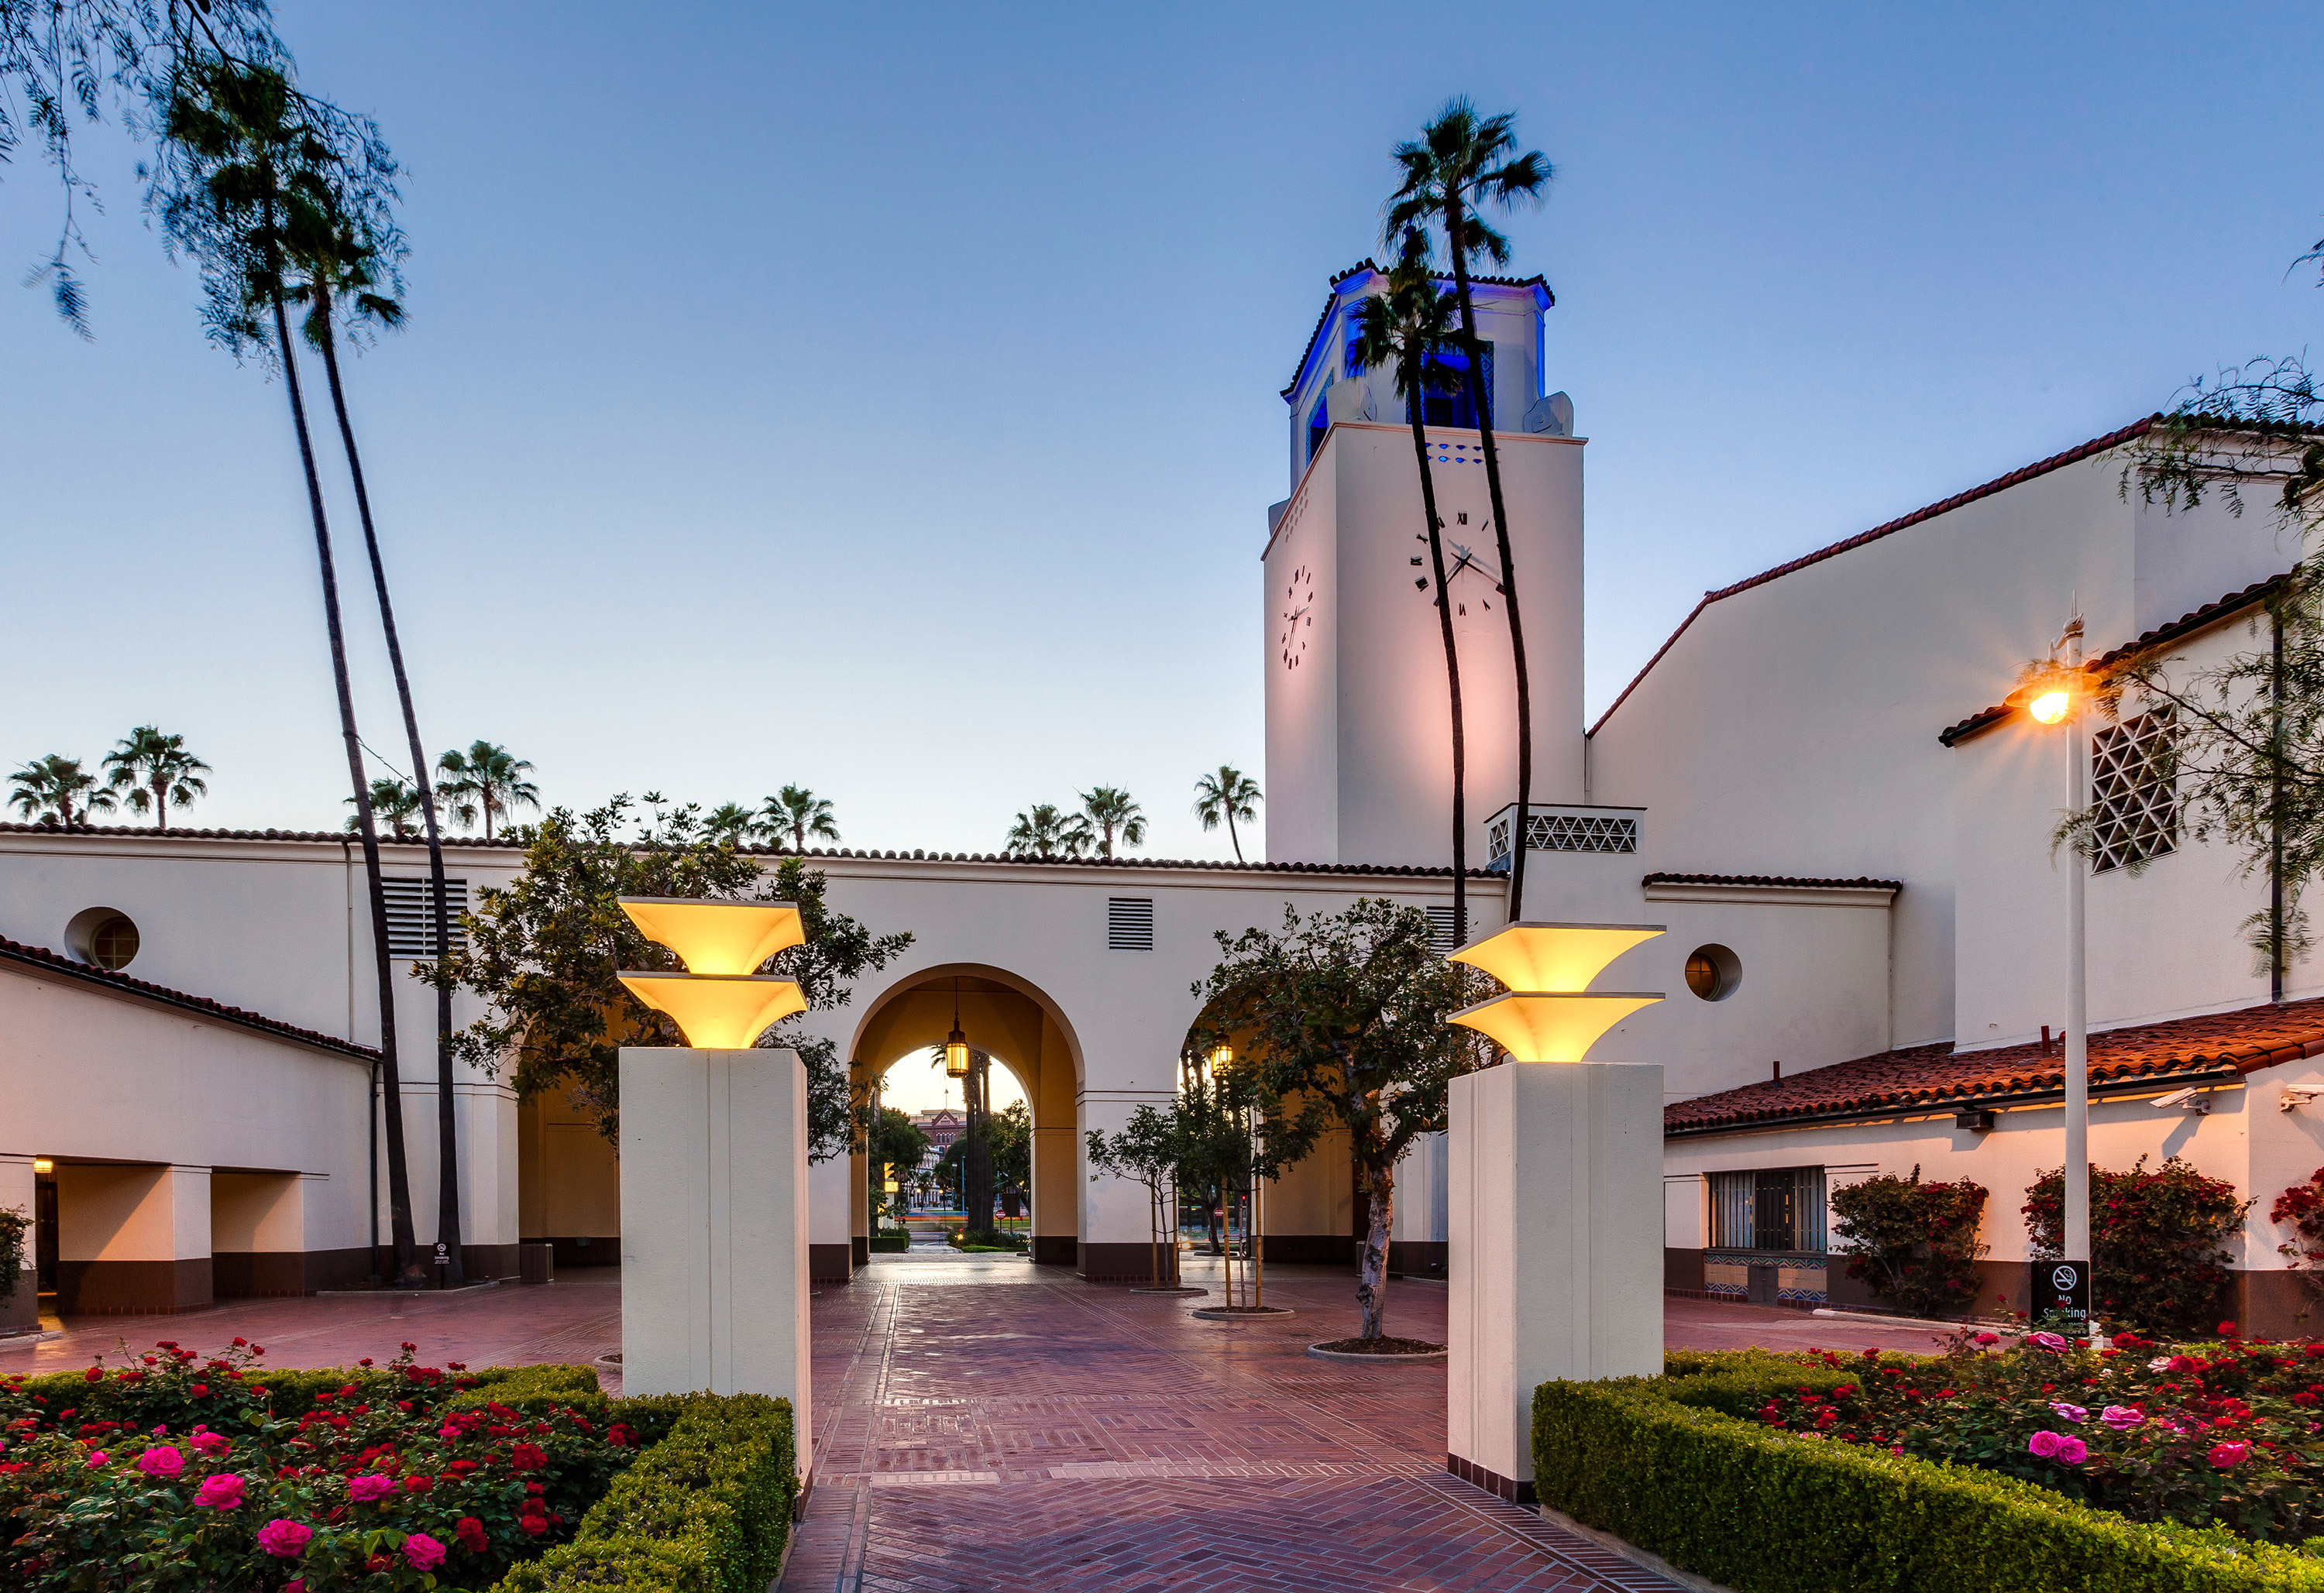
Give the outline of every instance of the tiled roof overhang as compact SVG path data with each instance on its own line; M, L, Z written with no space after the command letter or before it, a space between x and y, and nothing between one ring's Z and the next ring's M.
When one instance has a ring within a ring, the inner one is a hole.
M2288 573L2249 585L2146 632L2135 640L2084 663L2084 679L2102 680L2119 662L2136 651L2166 645L2228 621L2267 600L2289 580ZM1940 743L1949 748L2005 721L2023 707L2025 693L2015 692L2003 703L1985 708L1939 732Z
M1782 889L1861 889L1898 892L1904 889L1902 881L1862 877L1844 879L1665 872L1645 874L1641 881L1642 888L1662 885L1709 885Z
M1672 1104L1665 1109L1665 1138L2041 1103L2063 1099L2063 1044L2054 1038L2046 1053L2038 1042L1963 1053L1947 1042L1887 1052ZM2255 1071L2324 1054L2324 998L2096 1032L2089 1037L2089 1073L2092 1098L2152 1092L2170 1086L2232 1082Z
M27 967L54 978L90 985L115 994L178 1009L213 1020L369 1062L380 1056L378 1050L144 981L119 972L75 961L46 949L0 938L0 962Z
M2155 415L2017 470L1728 586L1707 593L1593 724L1589 733L1594 737L1710 604L1738 594L2019 484L2103 453L2144 435L2163 417Z

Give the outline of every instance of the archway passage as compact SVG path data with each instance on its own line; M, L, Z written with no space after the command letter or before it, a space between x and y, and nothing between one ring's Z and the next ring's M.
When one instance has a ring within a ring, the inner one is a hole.
M851 1045L852 1082L861 1100L871 1085L893 1068L918 1068L935 1048L941 1046L956 1021L973 1047L990 1055L996 1073L1004 1070L1022 1090L1032 1122L1030 1168L1031 1257L1036 1263L1071 1266L1076 1259L1080 1229L1079 1157L1076 1132L1079 1057L1074 1041L1056 1007L1038 988L1001 969L961 963L918 972L870 1004ZM868 1262L872 1217L867 1159L860 1152L850 1157L852 1260L858 1266Z

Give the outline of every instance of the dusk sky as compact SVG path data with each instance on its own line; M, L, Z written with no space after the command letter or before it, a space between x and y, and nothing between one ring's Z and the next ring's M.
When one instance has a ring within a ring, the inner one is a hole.
M531 760L547 800L583 807L616 791L752 803L788 781L833 798L848 846L997 851L1015 810L1104 783L1128 787L1154 822L1146 856L1228 856L1188 814L1195 775L1230 761L1262 778L1259 565L1267 505L1286 495L1284 385L1335 272L1373 251L1392 148L1455 92L1503 110L1558 169L1545 207L1511 219L1515 269L1550 280L1549 384L1572 393L1587 450L1589 708L1606 704L1703 593L2128 422L2218 364L2308 348L2324 301L2300 256L2324 230L2324 155L2301 116L2324 64L2314 7L1170 7L1137 21L1120 8L287 5L277 14L308 87L375 115L406 169L409 326L350 366L351 391L430 749L493 739ZM216 769L194 824L337 829L346 796L303 490L280 386L204 344L192 272L170 264L139 213L131 144L97 128L80 153L106 207L87 216L96 341L80 342L18 278L53 246L60 201L33 149L0 170L0 511L12 689L0 718L5 767L52 751L94 760L135 723L181 732ZM334 497L366 740L405 762L349 496Z

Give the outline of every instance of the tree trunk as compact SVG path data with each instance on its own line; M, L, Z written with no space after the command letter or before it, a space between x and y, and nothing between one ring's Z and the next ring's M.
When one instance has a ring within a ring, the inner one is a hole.
M337 695L369 889L380 1009L383 1113L388 1149L392 1237L399 1283L426 1282L416 1257L401 1114L394 1009L395 989L376 833L354 709L331 543L283 303L278 292L272 302L287 391L309 493L318 557Z
M355 439L345 399L330 322L331 307L327 287L318 283L316 311L324 334L319 343L335 412L349 468L414 773L414 782L426 833L434 909L435 952L438 961L448 953L447 885L427 764ZM447 984L436 988L439 1183L438 1241L448 1253L446 1281L453 1285L464 1284L463 1230L452 1050L452 992ZM404 837L405 826L400 822L394 825L399 840Z
M1231 842L1234 849L1238 863L1242 863L1243 858L1240 849L1240 845L1232 812L1229 810L1226 816L1230 831Z
M1393 1165L1386 1169L1371 1172L1369 1180L1370 1193L1369 1217L1357 1297L1363 1314L1360 1337L1370 1340L1383 1336L1387 1285L1386 1262L1393 1216L1394 1171Z
M166 831L166 799L167 781L157 781L151 784L154 798L157 825L157 829Z
M1521 920L1527 845L1528 813L1532 771L1532 733L1529 680L1511 545L1493 428L1489 384L1482 378L1481 347L1478 342L1464 250L1460 246L1462 206L1457 191L1447 190L1445 211L1448 244L1469 356L1468 384L1475 401L1511 640L1517 705L1517 789L1506 917L1512 923Z
M1442 522L1437 512L1431 465L1427 455L1419 373L1413 373L1407 406L1421 486L1442 640L1446 661L1451 714L1452 750L1452 806L1454 940L1457 946L1467 939L1465 892L1465 751L1462 700L1455 637L1442 546Z

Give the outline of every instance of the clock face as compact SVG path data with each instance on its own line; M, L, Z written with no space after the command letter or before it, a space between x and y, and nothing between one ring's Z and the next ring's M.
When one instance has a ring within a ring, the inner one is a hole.
M1286 583L1279 608L1277 645L1279 660L1286 669L1296 669L1308 649L1314 604L1313 571L1304 565L1291 573Z

